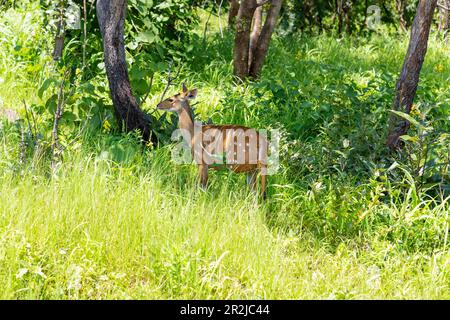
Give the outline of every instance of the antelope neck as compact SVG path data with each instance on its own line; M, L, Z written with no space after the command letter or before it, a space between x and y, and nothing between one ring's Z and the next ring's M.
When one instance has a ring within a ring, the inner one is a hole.
M180 129L188 131L190 135L188 143L189 143L189 146L192 146L192 139L194 135L194 121L190 107L188 103L186 102L182 107L180 112L179 113L179 127ZM187 140L187 137L183 135L184 139Z

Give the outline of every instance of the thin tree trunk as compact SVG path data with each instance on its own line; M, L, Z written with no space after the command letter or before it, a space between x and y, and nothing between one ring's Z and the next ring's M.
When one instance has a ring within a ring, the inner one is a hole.
M420 0L418 6L415 18L411 30L410 42L401 73L396 86L396 96L393 105L394 110L403 112L409 114L412 106L418 85L420 72L424 61L427 50L427 44L434 12L436 8L437 0ZM391 150L397 149L402 147L400 140L401 136L406 134L411 124L404 119L392 113L389 122L389 132L387 140L387 144Z
M62 57L63 49L64 49L65 31L64 11L65 11L64 5L64 1L60 1L59 6L59 18L55 40L53 53L52 55L54 60L57 61Z
M335 3L338 20L338 34L342 34L343 28L343 1L345 0L336 0Z
M399 17L399 22L401 30L406 33L407 31L407 25L406 21L404 17L405 5L406 5L405 0L396 0L396 4L397 10Z
M51 166L53 170L56 168L56 161L59 156L61 156L62 151L62 147L59 141L59 137L58 133L59 123L63 113L65 101L64 88L65 82L67 78L70 74L70 69L67 69L62 79L59 87L58 98L57 106L55 111L53 127L52 132L52 143L51 147L52 155L52 159Z
M253 59L252 59L249 72L250 77L255 79L259 78L265 58L267 54L271 38L277 22L283 0L272 0L270 8L267 14L267 17L256 47L254 51Z
M87 67L86 66L86 53L87 35L87 9L86 0L83 0L83 43L82 48L83 52L83 56L82 60L83 64L83 68Z
M103 40L105 66L116 117L119 124L125 131L132 131L137 129L141 131L144 140L147 141L151 138L155 143L155 136L151 134L150 121L139 107L136 99L133 94L129 79L125 56L124 39L124 23L126 14L127 0L97 0L96 8L99 25Z
M346 30L347 34L352 34L351 14L352 4L353 3L349 0L344 1L344 3L342 8L345 20Z
M249 64L249 47L251 26L254 13L256 9L257 5L256 0L241 0L236 22L236 31L233 55L234 73L238 78L243 79L248 76Z
M230 3L230 5L228 17L228 25L230 28L234 28L236 18L238 14L239 8L239 1L237 0L231 0Z
M449 0L446 0L442 3L444 7L440 6L439 9L439 20L438 31L441 32L445 33L449 28L449 16L450 12L447 9L449 8L450 2Z
M450 0L445 0L445 2L444 3L447 9L447 10L444 21L444 38L446 44L448 41L450 29L450 9L449 11L450 5Z
M251 62L253 59L253 54L260 36L262 27L262 21L263 7L259 5L254 12L252 32L250 36L249 55L248 62L249 60L249 69L250 67Z

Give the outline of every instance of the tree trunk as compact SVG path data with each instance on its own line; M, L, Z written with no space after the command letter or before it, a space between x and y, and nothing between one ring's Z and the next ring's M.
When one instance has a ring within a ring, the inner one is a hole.
M407 31L407 25L406 21L404 17L405 5L406 5L405 0L396 0L396 4L397 10L399 17L399 22L401 30L406 33Z
M439 32L441 32L445 33L448 31L449 27L449 16L450 12L446 9L450 8L450 1L448 0L446 0L442 2L442 3L444 7L440 6L439 9L440 14L439 15L439 23L438 28Z
M342 34L343 28L343 1L345 0L336 0L335 3L338 20L338 34Z
M352 34L351 14L352 4L353 3L349 0L345 1L342 7L343 13L345 19L346 31L348 35Z
M446 45L448 42L449 35L450 29L450 9L449 11L450 5L450 0L445 0L445 2L444 3L447 9L447 10L444 22L444 38Z
M249 73L250 77L257 79L260 75L265 58L267 54L271 38L276 25L282 4L282 0L272 0L270 8L267 14L267 17L256 47L254 51L253 58L251 62Z
M396 86L396 96L393 105L394 110L403 112L409 114L411 109L416 92L420 73L425 57L427 50L427 44L434 12L436 8L437 0L420 0L418 6L415 18L411 30L410 42L401 73ZM387 145L393 150L401 148L402 146L400 139L401 136L406 134L409 128L410 123L404 119L392 113L389 122L389 132L387 140Z
M251 62L253 59L253 54L260 36L262 27L262 20L263 8L264 7L261 6L257 7L254 13L253 20L253 27L252 32L250 36L249 53L249 59L248 57L249 65L249 69L250 67Z
M238 0L231 0L228 17L228 25L230 28L234 28L236 17L238 15L239 7L240 7L239 2Z
M127 0L97 0L96 8L99 25L103 40L105 66L111 95L117 120L123 130L128 131L140 130L145 141L149 141L150 137L155 143L155 136L151 134L150 121L139 107L136 99L133 94L129 79L125 56L124 39L124 23L126 14Z
M65 35L65 30L64 11L65 13L64 1L60 1L59 6L59 19L57 27L57 30L55 38L54 48L52 56L55 61L58 61L62 56L63 51L64 47Z
M241 0L236 22L236 31L233 55L234 73L238 78L243 79L248 76L249 64L249 48L250 34L252 21L257 5L256 0Z

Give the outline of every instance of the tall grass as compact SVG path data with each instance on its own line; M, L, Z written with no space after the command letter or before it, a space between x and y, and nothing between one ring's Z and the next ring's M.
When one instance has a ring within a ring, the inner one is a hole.
M119 166L104 158L96 156L68 159L51 180L30 174L20 177L3 177L0 186L0 235L0 281L2 298L62 299L69 298L274 298L449 298L449 253L444 242L430 254L414 251L409 253L383 236L383 232L342 239L337 247L329 246L331 234L324 238L318 237L305 223L299 228L269 226L270 217L282 215L284 208L304 220L336 213L333 202L323 203L321 208L311 208L312 199L285 190L282 203L275 213L268 205L258 204L251 193L246 190L242 181L231 181L219 176L213 176L211 189L206 192L194 187L194 173L189 167L174 170L165 149L149 155L151 160L143 160L145 169ZM423 209L412 208L407 205L376 205L368 214L385 214L396 215L392 220L409 219L409 224L427 214L431 224L435 216L448 215L448 206ZM331 190L322 195L324 199L334 196ZM432 231L433 226L423 225Z

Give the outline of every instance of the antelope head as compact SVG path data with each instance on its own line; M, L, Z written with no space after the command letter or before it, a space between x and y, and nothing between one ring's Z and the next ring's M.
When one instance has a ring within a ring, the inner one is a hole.
M175 112L180 113L183 109L189 109L189 100L196 98L198 90L196 89L188 90L183 82L182 92L175 95L161 102L157 105L157 109L165 111Z

